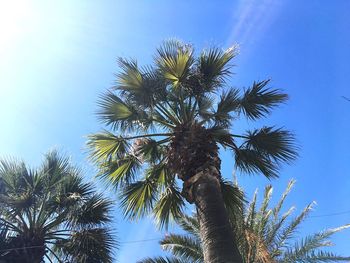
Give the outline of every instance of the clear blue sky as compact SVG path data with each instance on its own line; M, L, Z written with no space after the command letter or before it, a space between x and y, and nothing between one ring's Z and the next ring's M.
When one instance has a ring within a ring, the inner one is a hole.
M290 94L290 101L260 123L287 127L296 134L301 150L300 157L294 164L283 168L280 179L271 181L275 188L275 196L281 193L290 178L296 178L297 184L288 201L289 205L295 204L299 211L309 202L315 200L318 204L313 215L320 215L350 210L349 198L350 194L350 103L340 97L350 95L348 79L350 75L350 1L330 1L298 0L281 1L273 0L205 1L186 0L112 1L0 1L0 156L18 156L33 165L37 165L46 151L51 148L58 148L70 155L85 170L87 178L94 178L94 169L87 161L84 151L85 136L102 128L95 116L97 96L113 85L113 74L118 70L115 61L118 56L134 57L145 63L150 62L154 51L164 38L175 37L194 44L198 50L213 44L226 48L235 43L240 44L240 54L236 61L235 74L231 84L238 87L247 86L254 80L272 78L273 87L280 88ZM125 222L116 208L116 224L121 242L159 237L150 219L131 224ZM118 256L118 262L130 262L160 253L157 241L132 244L122 244ZM301 235L318 230L350 223L350 213L336 216L310 218L300 231ZM256 187L262 188L268 181L260 176L239 176L240 183L250 196ZM333 251L349 255L350 247L350 232L346 231L333 238L336 245ZM233 162L230 154L223 154L223 172L229 176L232 172ZM236 128L257 125L249 123L239 123Z

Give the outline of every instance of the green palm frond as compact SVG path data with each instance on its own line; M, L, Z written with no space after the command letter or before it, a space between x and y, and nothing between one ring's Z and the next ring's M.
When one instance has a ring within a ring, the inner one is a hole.
M272 185L267 185L265 188L263 201L262 202L260 209L260 213L264 215L265 214L268 212L267 210L269 206L273 191L273 189Z
M270 113L271 109L279 104L284 102L288 99L288 95L281 93L278 89L270 90L265 87L269 84L270 80L266 80L258 82L254 82L252 86L245 91L243 96L240 102L241 111L249 118L254 120L265 116Z
M296 208L294 206L281 215L279 214L276 216L275 214L273 220L269 222L270 224L267 230L267 232L265 236L265 242L267 246L271 247L275 246L277 240L281 230L284 226L284 225L287 221ZM280 247L276 245L276 249L274 249L271 253L272 256L276 256L280 254ZM272 211L273 212L274 208Z
M141 169L141 163L139 159L134 155L130 154L125 156L121 159L110 162L101 164L100 168L101 174L100 172L99 177L105 178L107 183L117 188L120 186L123 187L129 185L134 179L138 170Z
M222 181L221 184L222 193L226 209L232 222L235 222L241 215L242 214L245 201L243 192L242 191L239 187L230 182L226 181Z
M59 190L61 197L66 198L70 197L72 195L78 196L83 198L91 195L94 193L94 189L91 183L84 183L81 175L74 173L64 179L59 186Z
M140 261L136 262L139 263L187 263L189 262L185 261L175 258L165 257L157 257L155 258L150 258L144 259Z
M255 191L251 202L250 202L246 212L245 219L245 224L249 227L254 226L254 223L256 219L257 211L256 209L257 203L258 190L256 188L256 191Z
M159 163L151 166L147 169L146 173L148 178L150 178L158 183L160 188L163 187L167 188L165 187L172 186L174 183L174 175L171 174L164 161L163 161Z
M142 106L143 109L152 109L155 103L159 99L165 99L167 94L165 86L166 86L165 80L160 77L159 71L151 67L144 67L139 69L136 61L119 58L118 63L122 71L117 75L117 84L116 89L126 96L127 100L133 102L138 105Z
M200 239L199 235L200 227L199 222L196 216L194 214L193 216L183 215L182 217L177 220L177 222L182 229L186 232L189 233L199 239Z
M334 234L350 227L350 225L346 225L337 228L325 230L326 231L321 232L308 236L304 238L300 241L295 243L292 248L287 250L283 256L287 262L316 262L316 259L320 261L317 262L330 262L335 261L334 254L321 251L315 253L315 250L321 247L327 247L332 245L328 239ZM350 257L344 258L343 256L343 260L349 260Z
M28 169L26 165L13 160L0 162L0 181L2 185L0 196L1 201L0 212L0 225L6 226L7 231L5 240L11 250L6 255L0 254L0 261L11 262L40 262L45 258L49 259L51 255L58 260L54 247L60 245L62 258L69 257L71 262L112 262L112 250L115 246L110 230L106 225L110 221L111 201L96 193L91 183L84 183L79 169L73 166L68 158L55 151L52 151L45 155L43 164L37 169ZM28 250L23 248L35 246L35 249ZM63 250L64 243L68 246ZM74 239L73 243L69 242ZM15 250L11 248L19 248Z
M249 149L245 147L241 147L239 148L235 148L235 167L248 174L261 173L268 178L278 177L278 170L279 166L271 159L267 156L258 151L253 149Z
M344 257L331 252L321 250L321 251L314 252L310 252L307 256L301 257L300 258L293 256L285 258L281 263L295 263L293 262L300 263L309 263L330 262L348 262L350 261L350 257Z
M121 205L124 211L124 216L134 219L139 218L145 214L146 214L151 210L156 199L157 194L157 190L156 182L147 178L128 185L126 189L122 192L121 196L122 200L121 201Z
M189 75L191 67L194 62L193 51L191 47L187 45L184 45L177 41L171 41L169 42L165 42L162 47L158 50L158 54L156 58L156 62L159 68L165 79L169 80L173 83L174 87L176 87L184 82L184 81Z
M123 101L120 97L111 92L107 92L105 95L101 96L98 105L100 106L100 110L98 114L101 120L114 129L119 129L125 131L144 130L148 128L152 123L152 121L145 110L143 110L140 108L136 108L134 104L127 101Z
M277 245L276 243L276 247L281 247L285 245L288 240L289 240L297 233L295 233L300 225L307 217L313 208L314 202L312 202L304 208L304 210L296 217L283 229L276 239Z
M107 223L111 221L110 215L112 208L112 202L106 199L100 194L94 194L80 206L70 211L70 222L68 223L79 226L96 225Z
M293 179L289 181L287 186L280 199L277 204L273 209L273 213L275 218L277 218L280 212L286 198L292 189L296 182L297 181Z
M98 163L102 163L105 161L111 161L113 156L115 160L115 158L124 156L128 151L130 146L128 142L120 136L116 136L112 133L108 132L98 133L88 136L88 140L87 144L90 150L90 155L91 159Z
M257 211L258 216L258 220L256 220L255 225L256 229L255 232L257 236L261 239L265 240L266 237L268 233L268 228L270 221L271 223L272 210L267 208L269 208L269 204L272 196L273 189L271 185L267 185L265 188L263 200L260 206L260 208L258 212Z
M211 136L220 144L225 148L228 146L228 147L232 147L234 144L235 146L234 141L228 129L225 128L221 126L214 126L208 129L208 130Z
M200 81L203 86L205 91L211 91L216 88L224 84L225 78L231 74L231 69L232 65L230 65L231 60L236 56L237 52L237 48L233 47L224 51L218 48L212 48L201 53L198 64L198 70L200 74Z
M171 234L163 238L160 242L161 246L164 250L169 251L176 257L181 259L185 261L196 263L203 262L203 252L201 246L201 245L198 239L194 239L188 236Z
M280 128L275 129L272 127L265 127L249 132L245 135L247 139L245 143L247 147L263 153L267 155L276 161L281 161L288 162L295 159L297 156L297 150L294 145L294 136L288 131L284 130Z
M143 91L142 87L143 83L143 77L137 65L137 61L133 60L129 60L121 58L118 59L118 64L122 71L122 72L117 75L117 88L124 91L128 91L134 93L142 92Z
M198 113L197 111L198 116L202 118L205 121L210 121L213 115L214 99L214 98L207 95L201 94L201 97L200 95L197 102L198 106Z
M184 202L180 192L174 187L168 187L163 193L159 199L156 203L153 212L158 226L162 228L163 227L167 228L168 225L170 220L174 220L179 218L183 215L183 210Z
M76 263L84 262L101 263L112 263L111 255L113 254L113 250L116 246L116 242L110 232L103 228L91 228L73 232L70 239L60 240L55 244L54 249L60 256L69 255L69 262Z
M239 98L238 93L240 92L236 89L230 89L229 91L225 92L222 94L218 103L216 111L214 112L214 116L215 122L221 126L225 127L229 127L230 124L232 120L232 118L231 114L236 112L239 106Z
M45 156L44 162L40 168L39 173L43 174L43 179L44 187L50 188L51 187L56 187L56 185L61 183L62 181L62 175L69 175L74 174L77 172L76 168L72 167L72 166L68 157L60 155L56 150L55 150L48 152Z
M163 155L164 151L164 148L160 145L163 143L167 142L167 140L163 141L158 141L148 138L142 138L144 139L139 139L135 144L134 151L135 149L135 155L140 156L142 160L146 161L150 163L154 163L161 159Z

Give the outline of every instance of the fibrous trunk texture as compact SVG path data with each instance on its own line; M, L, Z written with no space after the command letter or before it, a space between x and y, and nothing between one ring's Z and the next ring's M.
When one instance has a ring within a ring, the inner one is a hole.
M210 174L204 173L193 186L193 193L194 197L200 224L200 233L201 237L205 263L241 263L243 262L235 241L232 228L228 218L221 191L219 180Z
M221 161L218 155L218 147L210 132L204 127L197 123L182 124L176 128L174 136L171 141L168 153L168 157L170 169L184 182L182 193L187 201L196 205L200 223L200 229L205 263L239 263L243 262L236 245L232 229L224 203L222 195L220 183L221 179L220 168Z

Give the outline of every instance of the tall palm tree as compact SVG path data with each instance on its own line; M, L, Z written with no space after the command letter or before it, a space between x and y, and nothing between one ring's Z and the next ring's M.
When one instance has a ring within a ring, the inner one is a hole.
M285 199L296 182L292 180L288 185L286 190L274 207L269 207L273 189L270 185L265 188L264 197L259 208L257 205L257 190L252 200L243 211L240 216L236 214L232 221L235 225L235 235L244 263L299 263L330 262L350 261L350 257L340 256L323 249L332 245L329 239L334 234L345 229L350 227L350 225L347 225L313 234L301 239L296 239L296 235L302 222L307 218L314 203L310 203L296 218L290 218L295 207L292 207L285 212L281 213ZM200 263L204 262L203 249L200 242L200 226L196 216L184 216L178 220L180 227L184 230L186 234L169 234L159 242L163 250L171 252L173 257L166 257L150 258L140 261L140 263Z
M91 263L107 263L112 262L112 250L115 246L112 233L108 226L110 220L111 202L100 194L96 193L90 183L84 183L78 169L72 166L67 158L61 156L56 152L50 152L45 157L43 164L37 169L30 169L22 162L14 160L0 160L0 222L1 234L0 262L23 263L35 263L44 262L45 258L50 262Z
M171 218L177 218L181 215L184 199L196 205L200 222L205 262L242 262L241 257L235 244L224 203L223 195L233 193L231 184L223 180L220 171L219 145L233 152L236 166L243 171L249 173L260 173L270 178L277 177L280 164L294 159L296 154L291 133L280 128L264 127L239 135L231 131L232 121L243 115L252 121L265 116L278 104L286 101L287 95L275 89L268 89L269 80L257 82L242 92L234 88L225 88L227 77L231 75L231 61L236 55L235 47L224 51L215 47L204 51L196 58L193 47L172 39L164 44L157 50L154 66L140 67L135 60L119 59L120 72L117 76L115 91L108 92L99 100L101 120L112 130L91 135L88 142L92 158L100 168L100 175L108 182L115 186L121 194L121 202L125 215L133 219L140 217L152 211L160 226L166 226ZM183 182L181 191L176 178Z

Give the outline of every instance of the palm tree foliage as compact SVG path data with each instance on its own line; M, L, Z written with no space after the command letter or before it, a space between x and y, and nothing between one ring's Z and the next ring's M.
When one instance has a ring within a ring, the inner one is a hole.
M115 90L108 92L101 97L99 103L100 108L99 115L101 119L111 130L89 136L88 144L92 158L100 167L100 176L120 191L125 216L134 219L153 211L160 226L166 226L171 218L178 218L181 213L185 197L189 202L193 202L192 186L195 180L188 180L195 175L211 166L217 167L219 181L224 184L220 174L220 160L218 154L218 145L230 150L234 153L236 168L248 173L260 173L269 178L277 177L280 164L293 160L297 154L293 142L293 134L281 128L267 127L247 132L241 135L236 135L231 132L232 121L242 116L254 120L268 115L273 107L287 100L287 96L276 89L268 89L269 80L256 82L242 92L235 88L226 88L228 78L232 73L231 61L236 56L236 48L231 48L224 51L218 48L206 49L196 57L192 46L184 44L176 40L171 40L166 42L157 50L153 66L140 67L136 60L119 59L120 72L117 76ZM181 191L176 176L185 182ZM227 188L232 185L226 183Z
M112 262L112 250L116 245L108 225L110 219L111 201L96 193L91 183L84 183L78 169L72 166L67 158L61 156L56 152L50 152L45 157L43 164L37 169L30 169L22 162L15 160L1 160L0 165L0 219L1 237L0 262L36 263L44 262L45 257L49 262L104 263Z
M314 203L311 203L304 208L300 214L292 219L292 214L295 209L294 206L283 212L282 212L285 199L290 192L295 182L293 179L288 185L285 191L276 205L271 207L270 203L273 189L271 185L265 187L264 196L259 208L257 204L257 190L251 201L246 206L238 219L237 215L230 221L234 224L235 236L245 263L292 263L337 262L344 261L349 262L350 258L337 255L324 249L332 245L329 239L334 234L345 229L350 227L350 225L346 225L336 228L323 231L298 239L297 234L301 224L309 215ZM169 262L199 263L204 262L203 255L203 250L200 244L199 231L200 233L199 223L196 216L183 216L178 222L180 226L185 232L185 234L169 234L163 238L160 242L162 249L171 253L174 257L168 258ZM157 258L150 258L140 261L140 263L146 263L150 262L155 263L168 262L165 258L159 257Z

